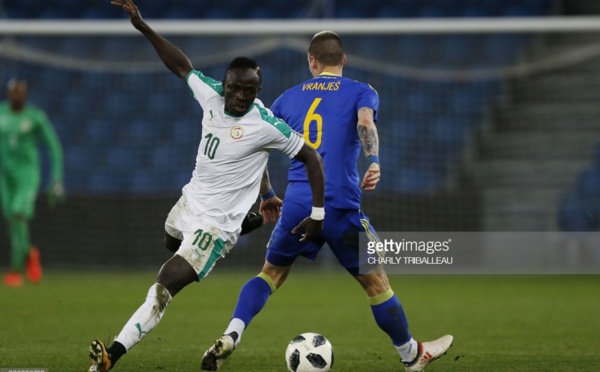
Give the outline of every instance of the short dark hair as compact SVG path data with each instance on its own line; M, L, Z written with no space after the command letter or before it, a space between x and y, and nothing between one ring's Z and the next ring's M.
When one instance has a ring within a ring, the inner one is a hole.
M233 59L230 63L225 72L225 77L224 75L223 81L225 81L228 73L231 69L236 68L246 68L255 70L259 78L259 84L263 83L262 82L262 76L260 67L255 60L247 57L242 56L238 56Z
M10 79L9 80L7 83L7 89L11 89L17 85L23 84L27 85L27 81L23 78L18 77L14 77Z
M332 31L322 31L314 35L309 45L308 51L309 55L315 57L318 62L327 66L335 66L342 65L344 56L344 53L341 39L338 34Z

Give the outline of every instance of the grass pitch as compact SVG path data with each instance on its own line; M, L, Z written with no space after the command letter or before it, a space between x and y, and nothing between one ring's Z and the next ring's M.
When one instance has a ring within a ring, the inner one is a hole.
M427 340L449 333L455 336L454 345L447 355L429 367L427 371L600 371L600 313L600 276L409 276L391 275L391 284L404 306L414 338ZM92 338L111 340L141 303L155 278L155 272L127 273L70 273L48 272L42 283L16 289L0 287L0 368L46 368L50 371L87 371L87 349ZM398 356L387 337L375 324L366 299L358 284L344 272L295 271L284 286L271 297L265 309L258 315L245 333L239 348L227 362L224 371L286 371L284 353L288 342L297 334L310 331L324 334L331 342L335 351L334 371L385 371L402 370ZM240 288L256 271L232 273L217 268L206 280L183 290L169 306L161 323L140 343L119 361L114 371L198 371L202 353L227 326Z

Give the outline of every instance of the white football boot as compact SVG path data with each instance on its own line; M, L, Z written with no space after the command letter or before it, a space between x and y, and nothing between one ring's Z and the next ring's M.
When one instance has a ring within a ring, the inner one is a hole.
M418 342L418 353L416 358L412 362L404 363L405 369L408 372L422 371L432 362L445 355L448 349L452 346L453 340L453 336L449 335L445 335L440 338L433 341L425 342Z
M230 356L233 352L235 348L234 339L229 335L224 335L216 340L213 346L210 347L204 354L202 358L201 365L201 370L214 371L218 371L222 365L225 359Z

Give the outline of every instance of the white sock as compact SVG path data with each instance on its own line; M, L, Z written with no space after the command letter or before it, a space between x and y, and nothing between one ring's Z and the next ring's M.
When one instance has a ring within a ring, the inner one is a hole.
M115 340L123 345L128 352L134 346L158 324L167 306L172 299L172 297L166 288L158 283L156 283L150 287L147 295L146 300L131 317L125 325Z
M403 362L411 362L417 357L418 349L418 343L412 337L409 341L404 344L399 346L395 346L400 355Z
M233 318L224 333L224 335L231 334L229 333L235 332L238 334L238 338L235 341L235 345L237 348L237 346L241 340L242 334L245 328L245 324L244 323L241 319L237 318Z

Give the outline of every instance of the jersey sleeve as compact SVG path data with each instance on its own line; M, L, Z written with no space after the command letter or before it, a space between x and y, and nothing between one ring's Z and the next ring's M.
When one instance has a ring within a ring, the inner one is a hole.
M369 84L364 84L363 88L358 97L357 102L357 109L364 107L370 108L374 110L374 120L377 121L377 115L379 103L379 98L377 93Z
M290 133L289 137L280 138L272 143L281 151L290 158L294 158L302 148L305 142L301 135L290 128L291 133Z
M304 144L304 140L300 134L292 130L289 125L279 118L274 116L270 110L264 107L258 107L264 124L263 136L264 146L267 149L276 149L281 151L286 155L291 158L295 157Z
M210 77L203 75L203 73L197 70L192 70L186 78L186 82L190 90L191 94L201 106L203 109L211 97L218 95L223 97L223 89L222 82L216 80Z
M55 131L45 113L37 110L36 117L39 127L39 132L42 139L48 147L50 155L52 179L53 182L61 182L63 178L63 153L60 141Z

